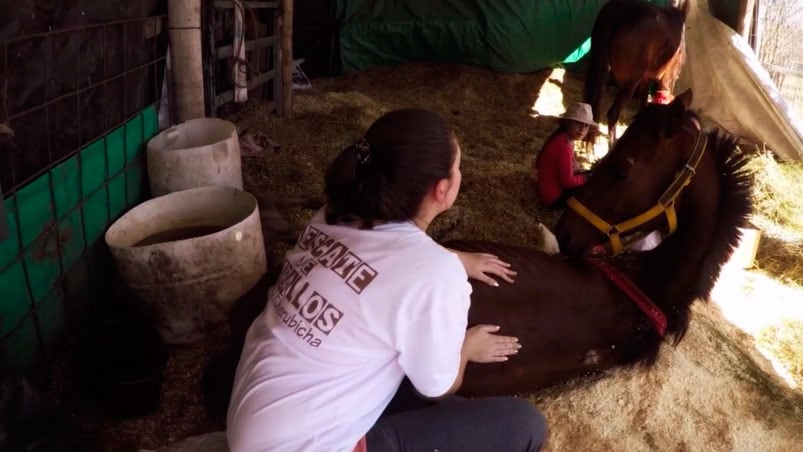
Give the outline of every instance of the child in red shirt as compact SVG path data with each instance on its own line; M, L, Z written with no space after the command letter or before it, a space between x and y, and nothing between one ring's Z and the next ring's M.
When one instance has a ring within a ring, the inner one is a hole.
M579 173L576 168L574 152L574 141L583 139L589 131L592 126L596 127L589 104L577 102L570 105L560 119L560 126L547 140L539 153L535 164L533 177L539 199L542 205L549 208L562 208L573 193L573 189L585 183L585 175Z

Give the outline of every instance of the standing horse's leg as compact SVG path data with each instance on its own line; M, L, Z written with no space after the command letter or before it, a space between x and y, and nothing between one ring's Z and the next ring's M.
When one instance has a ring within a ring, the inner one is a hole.
M633 97L638 101L639 111L647 105L651 87L652 87L652 80L648 79L644 79L638 84Z
M610 145L613 146L616 140L616 123L617 123L623 106L628 100L632 98L640 80L635 81L630 81L620 85L616 96L612 105L608 111L607 115L608 125L608 136Z
M658 85L654 103L665 104L669 104L673 99L673 95L674 87L679 76L683 61L683 55L679 52L669 63L664 71L659 76L657 82Z
M674 87L679 76L680 68L677 62L678 59L676 55L670 62L662 73L658 75L657 84L657 91L652 103L665 104L669 104L673 99L673 95Z
M679 50L672 59L658 76L658 89L655 93L655 98L653 99L653 103L666 105L671 102L673 98L672 93L675 89L675 84L680 76L680 72L683 62L683 55Z

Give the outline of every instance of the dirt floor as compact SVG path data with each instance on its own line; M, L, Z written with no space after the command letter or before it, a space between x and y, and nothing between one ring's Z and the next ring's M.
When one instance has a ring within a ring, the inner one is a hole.
M233 366L245 328L265 303L265 294L278 269L291 239L314 210L293 200L321 201L323 169L340 149L356 140L370 123L383 113L399 107L420 106L440 112L454 125L464 153L463 188L454 210L434 223L431 234L438 239L465 237L506 241L539 247L538 221L552 228L557 214L541 210L527 179L534 154L556 126L553 116L563 111L564 104L581 99L582 80L578 74L549 71L530 74L499 74L474 67L448 65L417 64L400 67L377 69L335 78L312 80L314 89L296 92L292 119L271 116L265 105L256 101L230 119L239 126L242 136L263 150L248 150L243 158L245 189L277 201L278 212L286 222L277 221L269 248L269 271L261 283L234 306L231 322L212 332L202 344L171 348L161 390L161 403L155 413L135 419L117 419L85 400L67 376L63 363L53 367L60 383L53 388L73 419L100 451L131 451L158 448L189 436L225 429L226 400ZM803 393L786 387L744 334L724 320L714 305L696 303L688 336L676 347L667 344L652 370L619 369L589 380L575 381L528 397L543 410L551 426L547 451L574 450L660 450L759 451L800 450L803 439ZM625 125L632 110L627 110L621 119Z

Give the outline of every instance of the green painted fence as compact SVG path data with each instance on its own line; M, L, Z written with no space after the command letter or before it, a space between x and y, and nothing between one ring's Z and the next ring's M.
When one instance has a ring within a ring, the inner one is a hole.
M10 237L0 243L0 369L28 369L42 362L63 342L70 330L80 326L92 303L99 298L108 297L108 282L115 277L102 236L107 227L125 211L143 200L148 192L144 151L146 142L158 132L156 108L149 106L115 129L83 148L79 152L15 192L5 200Z

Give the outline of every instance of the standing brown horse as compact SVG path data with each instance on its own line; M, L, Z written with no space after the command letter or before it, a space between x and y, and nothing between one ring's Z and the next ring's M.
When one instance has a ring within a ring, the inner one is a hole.
M590 63L584 89L584 101L592 106L595 121L600 121L600 100L602 88L610 71L617 88L617 94L607 114L609 143L613 143L616 138L616 125L625 102L636 94L642 102L646 99L647 89L652 81L658 81L658 92L667 98L671 93L685 61L685 12L673 6L660 6L645 0L609 0L598 13L591 35Z
M505 363L469 364L460 393L468 395L508 394L528 391L562 382L569 378L618 366L637 364L652 365L665 338L678 344L688 327L690 304L697 298L706 299L739 238L738 228L744 225L751 210L749 173L743 168L748 159L736 150L735 139L717 132L704 133L694 113L687 110L693 94L688 90L668 105L649 105L638 115L608 155L601 160L574 200L580 211L593 213L593 221L568 208L557 223L557 235L566 257L551 257L534 249L488 242L452 241L444 245L454 249L494 253L511 264L519 272L514 283L493 287L474 282L468 323L500 324L501 334L517 336L523 348ZM651 251L630 251L614 257L587 257L592 249L611 240L610 232L623 241L628 234L659 229L668 221L675 224L674 232ZM603 223L624 227L620 237L614 229L597 227Z

